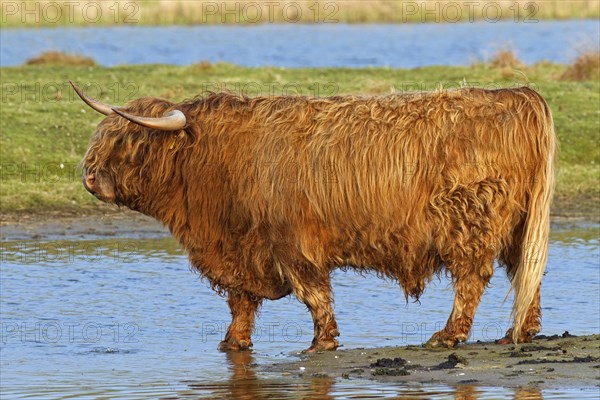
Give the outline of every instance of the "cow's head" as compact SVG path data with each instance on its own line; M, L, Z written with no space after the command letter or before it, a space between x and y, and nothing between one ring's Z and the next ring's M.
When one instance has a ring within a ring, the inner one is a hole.
M132 101L125 107L115 107L98 101L89 97L72 82L73 89L89 107L107 116L97 127L81 165L83 170L83 184L87 190L102 201L137 208L143 207L142 203L157 194L156 182L166 182L173 177L173 171L166 159L173 156L174 152L183 146L186 136L184 129L186 125L186 117L182 111L173 108L173 104L165 100L153 98L142 98Z

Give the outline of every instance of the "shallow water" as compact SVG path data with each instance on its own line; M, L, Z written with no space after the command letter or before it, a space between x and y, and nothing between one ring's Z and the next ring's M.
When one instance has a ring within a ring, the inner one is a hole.
M282 24L250 26L125 27L25 29L3 29L1 33L0 66L19 65L45 51L58 50L91 56L102 65L163 63L168 64L186 65L205 60L212 62L227 62L247 66L312 67L358 67L381 66L409 68L431 65L465 65L488 58L502 48L513 48L524 62L533 63L543 60L561 63L570 62L577 54L577 49L583 46L597 48L600 35L600 27L595 20L572 20L568 21L540 21L533 23L505 21L495 23L479 22L474 23L370 25L325 24L319 25Z
M406 386L355 380L285 377L260 372L260 366L293 359L296 353L309 346L312 335L312 321L304 306L291 297L264 304L253 339L256 348L253 353L226 355L215 350L225 332L229 318L225 300L219 297L189 269L186 258L172 238L161 234L143 238L114 237L90 240L22 241L3 241L1 251L1 387L4 398L60 398L66 396L86 398L185 396L200 395L209 397L268 398L351 398L355 396L429 398L443 398L458 391L473 390L476 398L540 398L540 393L520 393L511 389L462 386L458 388L442 386ZM349 272L336 272L333 278L337 317L341 333L340 342L346 348L386 346L421 343L444 324L451 308L452 290L447 279L432 282L418 303L405 303L401 290L394 283ZM542 285L543 334L570 333L580 335L600 332L599 224L576 224L553 226L548 268ZM509 325L510 301L502 303L508 289L508 283L503 270L498 269L479 307L471 340L493 340L501 337ZM541 390L543 398L596 398L597 390Z

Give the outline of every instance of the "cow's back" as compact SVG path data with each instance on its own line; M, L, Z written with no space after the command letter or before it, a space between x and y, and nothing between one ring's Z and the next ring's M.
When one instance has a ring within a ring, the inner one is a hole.
M215 143L224 138L215 159L228 171L227 189L234 200L236 218L243 218L249 236L241 241L255 244L252 249L241 247L240 251L248 253L243 259L251 259L250 253L259 251L255 243L264 243L263 253L270 253L279 272L303 262L328 268L333 265L372 266L386 274L398 278L398 271L407 269L426 278L440 266L442 247L450 245L452 224L461 219L495 217L488 224L503 226L502 231L489 233L508 235L511 227L517 223L525 204L532 148L536 139L526 131L524 120L535 119L538 111L531 105L538 100L526 89L492 91L476 89L461 90L368 98L348 97L313 99L298 97L252 99L238 107L234 126L213 133ZM470 214L464 207L480 208L485 211ZM408 282L409 286L421 287L423 282ZM500 247L504 238L496 238ZM490 202L482 206L477 202Z

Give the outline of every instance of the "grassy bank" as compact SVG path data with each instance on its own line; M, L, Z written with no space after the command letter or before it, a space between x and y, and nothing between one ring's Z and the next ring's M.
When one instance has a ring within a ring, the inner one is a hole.
M367 1L351 0L283 0L275 2L247 0L205 1L175 0L133 1L128 0L99 2L90 0L74 2L58 2L47 0L21 2L1 0L2 15L1 27L51 27L69 25L165 25L230 24L293 23L399 23L432 22L452 23L462 21L479 21L496 22L500 20L509 20L526 23L533 23L545 19L599 18L600 4L597 0L539 0L535 1L519 0L503 0L474 2L445 0L371 0Z
M67 84L68 79L78 82L93 96L113 104L122 104L129 100L146 95L160 96L177 102L207 90L227 89L251 95L290 94L316 95L353 94L375 95L397 91L434 89L440 84L448 88L460 86L461 82L483 87L509 87L529 83L547 99L553 111L560 147L557 177L557 189L554 215L597 214L600 191L598 181L600 170L600 155L598 143L600 98L600 84L597 77L590 81L576 82L557 79L568 69L564 65L540 64L516 70L506 66L493 67L487 64L459 67L438 66L408 70L380 68L366 69L323 68L313 69L247 68L224 64L213 65L205 62L183 67L159 65L124 66L112 68L83 66L37 65L1 69L2 83L2 107L0 112L1 202L2 214L58 211L63 212L83 212L97 209L99 203L83 189L77 165L84 153L91 135L102 116L84 105Z

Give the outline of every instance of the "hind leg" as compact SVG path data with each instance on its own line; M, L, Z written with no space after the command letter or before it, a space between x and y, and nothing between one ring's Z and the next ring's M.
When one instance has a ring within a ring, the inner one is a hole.
M246 350L252 347L251 335L254 324L255 315L263 299L258 299L245 292L239 291L228 293L228 302L232 316L232 321L224 339L219 345L220 351L239 350Z
M453 347L459 342L466 341L472 326L474 316L484 290L492 275L493 269L492 261L485 268L458 277L455 275L454 280L455 297L452 311L444 329L434 334L425 345L428 347Z
M530 343L535 335L541 330L541 311L540 298L541 284L537 290L533 301L528 310L525 322L519 334L516 339L516 343ZM496 342L500 344L508 344L513 343L513 327L507 331L506 336Z
M520 333L516 338L516 343L526 343L531 342L533 338L541 329L541 306L540 301L541 283L534 296L532 303L528 309L526 318ZM506 272L510 281L515 275L521 256L521 246L514 246L506 249L502 257L502 261L506 266ZM513 327L507 331L506 336L496 342L500 344L509 344L514 342L513 337ZM521 243L522 237L522 228L520 225L516 230L515 236L513 240L514 243Z
M436 241L439 254L452 274L455 292L455 298L452 312L444 329L434 334L426 344L431 347L452 346L467 339L480 298L493 274L493 261L497 258L502 247L503 239L507 237L510 218L510 209L505 206L511 202L508 183L504 180L491 178L463 185L457 185L438 195L433 202L439 212L440 222L439 236Z
M314 325L314 336L311 346L304 352L313 352L331 350L335 350L338 346L338 342L335 338L339 335L335 318L332 307L331 290L329 275L317 277L312 276L310 279L291 279L293 291L299 300L305 304L311 313Z

